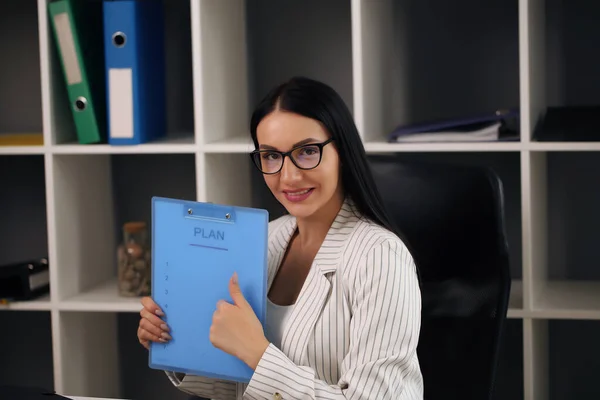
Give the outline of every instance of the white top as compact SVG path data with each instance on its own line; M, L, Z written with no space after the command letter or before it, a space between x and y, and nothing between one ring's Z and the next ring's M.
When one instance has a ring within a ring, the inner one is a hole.
M284 306L275 304L267 298L267 311L265 329L265 337L278 348L281 349L281 344L284 328L293 310L294 305Z

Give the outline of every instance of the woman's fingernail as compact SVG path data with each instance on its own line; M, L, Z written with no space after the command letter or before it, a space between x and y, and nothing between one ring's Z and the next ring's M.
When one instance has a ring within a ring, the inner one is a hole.
M157 308L155 312L156 314L156 315L160 316L164 316L164 312L163 314L162 310L158 309Z
M164 331L170 331L169 327L165 324L161 324L161 329Z
M171 340L172 338L168 333L164 332L162 332L161 335L164 339Z
M159 341L163 343L167 343L167 340L163 339L164 338L159 338Z

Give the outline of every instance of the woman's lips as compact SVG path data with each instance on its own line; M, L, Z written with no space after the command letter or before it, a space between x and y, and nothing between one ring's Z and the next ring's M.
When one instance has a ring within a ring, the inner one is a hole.
M287 200L291 202L300 202L305 200L313 193L314 189L315 188L306 188L308 189L288 190L284 190L283 192Z

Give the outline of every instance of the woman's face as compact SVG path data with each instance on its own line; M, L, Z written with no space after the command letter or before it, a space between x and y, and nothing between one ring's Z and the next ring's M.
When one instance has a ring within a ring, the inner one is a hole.
M333 141L322 148L322 160L316 168L308 170L299 169L286 155L280 173L263 175L266 183L278 201L287 209L289 213L297 218L306 218L312 216L318 211L326 208L338 206L342 199L342 192L340 176L340 160ZM329 136L326 130L318 121L293 113L281 111L274 111L265 117L257 127L257 137L260 150L275 150L283 152L287 152L300 145L320 143L327 141ZM318 160L318 156L313 147L293 152L299 162L308 165L316 159ZM281 155L274 153L262 153L261 158L264 166L275 167L281 164Z

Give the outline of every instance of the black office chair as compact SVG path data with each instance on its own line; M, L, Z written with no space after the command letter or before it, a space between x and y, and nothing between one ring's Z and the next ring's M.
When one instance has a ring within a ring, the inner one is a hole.
M492 397L499 352L499 344L507 311L510 288L509 253L505 232L502 182L494 172L484 167L402 161L402 154L370 157L374 175L384 201L403 236L408 243L419 268L423 303L422 312L422 325L418 353L423 374L426 400L447 399L488 399Z

